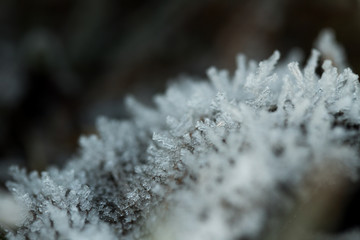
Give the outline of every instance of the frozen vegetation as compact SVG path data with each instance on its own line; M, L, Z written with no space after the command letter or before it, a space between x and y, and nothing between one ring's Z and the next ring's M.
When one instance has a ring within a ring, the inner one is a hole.
M269 59L258 63L240 55L237 59L237 69L234 74L211 67L207 72L209 81L195 81L189 78L171 85L164 94L154 97L155 108L146 107L130 97L125 100L132 118L121 121L100 117L97 122L98 134L80 138L80 151L63 169L51 168L44 172L31 172L15 167L11 169L13 181L7 183L8 188L23 205L28 213L14 230L7 232L8 239L225 239L265 239L264 232L273 226L300 195L306 176L324 168L333 172L329 176L344 175L356 181L359 162L360 87L358 77L347 67L343 51L329 31L321 34L316 46L303 68L300 62L289 60L279 61L280 53L276 50ZM348 235L357 240L359 235L356 231ZM323 185L330 179L322 178Z

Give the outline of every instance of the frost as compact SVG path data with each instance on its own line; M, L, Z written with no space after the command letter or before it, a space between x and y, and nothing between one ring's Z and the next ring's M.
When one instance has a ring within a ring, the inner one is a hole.
M10 228L16 226L21 225L23 220L26 216L26 208L20 204L15 201L14 201L13 197L8 194L9 193L4 193L0 190L0 226L5 225L3 226L10 227ZM23 200L25 200L27 196L24 196Z
M333 166L333 171L356 179L359 162L359 132L360 116L358 76L348 68L344 69L344 55L330 33L323 33L318 42L319 51L314 49L304 68L298 61L279 62L280 53L276 50L270 58L257 64L253 61L247 61L244 55L238 56L238 68L232 76L228 71L211 68L207 71L210 81L195 81L188 79L170 86L165 93L154 97L155 108L148 108L130 97L125 101L132 116L129 120L118 121L100 117L97 122L98 134L80 138L80 152L62 169L53 168L41 173L34 172L29 174L23 169L12 168L14 181L7 184L14 196L23 201L29 213L22 225L17 230L7 234L9 239L123 239L255 239L260 237L292 203L291 195L301 195L301 187L306 177L313 172L326 166ZM321 63L323 72L320 76L315 73L321 53L329 55L335 62L335 67L329 59Z
M330 29L325 29L320 33L315 45L323 55L325 59L329 59L333 61L336 66L338 66L338 68L342 70L346 67L346 60L345 51L341 45L336 42L334 32Z

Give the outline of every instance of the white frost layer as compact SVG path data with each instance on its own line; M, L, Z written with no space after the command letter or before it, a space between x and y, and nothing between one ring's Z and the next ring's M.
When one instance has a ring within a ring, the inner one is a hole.
M323 72L320 76L315 73L320 53L314 49L304 69L298 62L278 63L281 54L276 50L269 59L261 62L247 61L245 56L239 56L237 69L234 75L212 68L208 70L209 81L200 82L189 79L170 86L165 94L154 97L155 108L145 107L131 98L127 98L127 105L133 116L129 121L119 121L99 118L97 125L99 134L80 138L81 149L78 156L68 163L64 169L50 169L46 172L26 174L24 170L13 169L14 182L7 183L9 188L29 208L29 216L20 229L7 235L11 239L34 239L45 238L80 239L142 239L149 236L155 239L226 239L256 238L290 199L287 194L296 193L306 174L324 166L335 166L335 171L344 172L353 178L357 178L360 116L359 85L358 76L348 68L340 72L328 59L321 64ZM329 44L329 35L324 34L320 43L320 49L332 50L341 62L337 44Z

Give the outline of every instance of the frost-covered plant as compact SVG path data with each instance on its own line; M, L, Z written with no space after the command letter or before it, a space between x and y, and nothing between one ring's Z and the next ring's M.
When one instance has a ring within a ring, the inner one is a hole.
M328 59L321 64L323 72L320 77L317 72L320 53L315 49L303 69L298 62L278 63L281 54L277 51L267 60L261 62L247 61L244 55L239 55L237 69L232 76L227 71L210 68L208 72L209 81L196 81L186 79L170 86L164 95L154 97L155 108L148 108L131 98L125 100L132 117L128 120L117 121L101 117L97 122L98 134L80 138L80 153L62 169L51 168L41 173L33 172L28 175L24 169L12 168L13 181L7 183L9 190L28 208L28 215L17 229L6 236L10 239L233 239L256 239L263 236L264 232L292 201L291 194L297 194L307 175L326 166L330 172L344 173L355 179L359 160L360 93L358 77L349 68L339 71L336 65L343 69L344 58L338 45L334 42L331 33L327 32L320 37L318 47Z

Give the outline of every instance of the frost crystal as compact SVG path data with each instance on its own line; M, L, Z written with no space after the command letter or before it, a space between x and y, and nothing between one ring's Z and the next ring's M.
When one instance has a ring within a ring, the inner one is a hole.
M81 151L61 170L54 168L40 174L33 172L29 174L19 168L12 168L14 181L7 184L14 195L23 201L29 213L17 230L6 235L10 239L229 239L257 238L273 223L268 219L275 219L291 202L290 194L298 194L306 176L326 166L332 166L332 171L346 174L353 179L357 179L360 115L360 98L358 77L348 67L340 73L330 60L325 60L321 65L323 72L320 76L315 73L321 52L328 51L341 70L344 58L338 44L333 44L332 35L327 31L321 35L318 46L320 52L314 49L304 69L298 62L278 63L281 54L277 51L268 59L257 64L241 55L238 59L238 68L233 76L226 71L210 68L207 73L210 81L183 81L170 86L164 95L154 97L156 108L148 108L129 97L126 102L132 118L126 121L111 120L101 117L97 123L98 134L80 138Z

